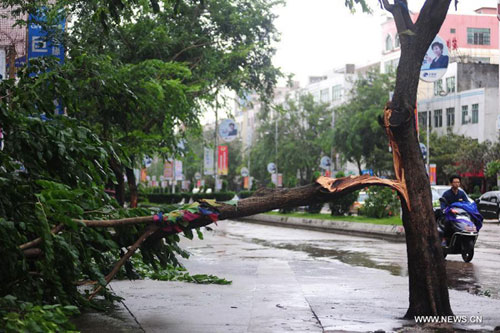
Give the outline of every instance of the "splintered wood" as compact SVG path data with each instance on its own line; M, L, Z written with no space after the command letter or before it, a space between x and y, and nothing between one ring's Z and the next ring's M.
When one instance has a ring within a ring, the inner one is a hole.
M390 129L390 119L392 112L391 108L386 107L384 111L384 126L389 139L389 143L392 150L394 167L396 178L395 180L384 179L368 175L343 177L339 178L320 177L315 181L328 191L332 193L339 193L348 189L353 188L360 189L364 184L365 186L376 185L387 186L397 191L403 199L409 211L411 209L406 185L404 169L401 162L401 155L397 144Z

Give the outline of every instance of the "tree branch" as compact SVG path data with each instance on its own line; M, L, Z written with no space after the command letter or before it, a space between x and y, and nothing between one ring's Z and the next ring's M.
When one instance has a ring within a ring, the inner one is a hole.
M20 250L25 250L34 247L38 245L42 242L42 238L40 237L34 240L21 245L19 247ZM64 227L64 225L62 224L60 224L51 230L51 231L52 234L56 234L61 231Z
M392 5L387 1L389 0L379 0L379 1L381 8L386 10L390 12L391 13L393 13L394 7L394 5Z
M118 261L112 271L105 278L106 282L106 286L111 281L119 270L123 265L135 252L146 239L153 234L158 230L159 230L160 226L156 225L150 225L146 230L129 249L125 255ZM88 299L89 300L93 299L97 293L104 287L100 284L93 292Z

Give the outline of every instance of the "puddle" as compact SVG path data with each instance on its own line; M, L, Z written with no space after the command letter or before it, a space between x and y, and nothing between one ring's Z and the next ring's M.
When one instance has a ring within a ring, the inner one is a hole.
M393 275L400 276L404 276L406 271L398 264L387 264L379 263L371 259L370 258L369 254L363 252L343 250L333 249L334 248L327 249L305 244L274 243L263 240L252 238L254 239L249 239L250 242L264 246L295 251L298 251L306 253L312 257L317 258L328 258L337 260L350 265L371 268L383 269L389 272Z

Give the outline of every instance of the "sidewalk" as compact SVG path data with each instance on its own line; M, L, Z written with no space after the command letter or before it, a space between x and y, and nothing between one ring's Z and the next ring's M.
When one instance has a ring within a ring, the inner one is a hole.
M405 241L405 234L404 227L400 225L380 225L367 223L340 221L327 220L310 218L306 217L302 218L283 215L256 214L258 215L237 219L246 222L293 227L328 232L340 233L361 236L368 236L403 242Z

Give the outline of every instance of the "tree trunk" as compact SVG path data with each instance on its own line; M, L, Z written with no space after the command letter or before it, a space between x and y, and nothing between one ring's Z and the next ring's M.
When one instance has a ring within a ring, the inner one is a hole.
M138 193L135 175L133 169L127 167L125 168L130 194L130 208L135 208L137 207L138 199Z
M448 292L445 264L433 212L429 180L425 168L416 133L414 113L421 62L429 46L443 23L451 0L427 0L424 5L415 24L412 23L404 0L391 5L384 1L384 7L393 14L401 42L401 55L398 67L394 97L388 108L393 111L389 118L389 130L392 134L400 153L402 177L406 184L410 209L403 205L403 223L406 235L409 277L409 308L405 316L410 319L417 315L452 315Z
M110 160L110 166L114 173L116 178L117 184L115 184L115 198L120 206L124 206L125 200L125 192L124 175L123 170L119 162L112 158Z

